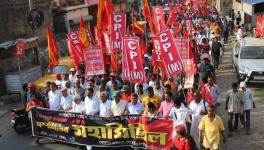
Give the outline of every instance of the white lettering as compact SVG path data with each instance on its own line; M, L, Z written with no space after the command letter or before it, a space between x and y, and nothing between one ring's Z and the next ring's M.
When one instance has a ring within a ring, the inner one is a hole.
M130 57L133 61L134 57L138 56L136 52L132 51L130 51Z

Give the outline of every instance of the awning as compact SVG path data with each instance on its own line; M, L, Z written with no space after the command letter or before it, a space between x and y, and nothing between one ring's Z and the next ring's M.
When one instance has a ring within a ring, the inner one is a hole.
M261 3L264 3L264 0L243 0L244 3L247 3L253 5Z
M0 49L7 49L11 47L15 46L18 41L22 41L26 43L29 43L34 41L38 39L38 37L32 37L34 38L24 39L15 39L17 40L10 41L3 43L0 44Z

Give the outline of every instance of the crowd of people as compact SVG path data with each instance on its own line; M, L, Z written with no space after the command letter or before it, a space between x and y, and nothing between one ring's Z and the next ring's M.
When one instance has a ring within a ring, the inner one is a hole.
M191 45L190 50L197 65L197 70L193 87L189 89L184 88L184 77L171 77L167 79L162 79L160 72L154 71L151 62L151 55L153 47L150 41L147 52L144 56L144 67L147 79L147 83L139 83L133 84L122 80L122 76L121 71L112 72L107 69L108 74L97 76L85 76L85 71L81 69L77 71L73 68L69 69L69 73L61 74L56 74L56 82L47 82L45 86L45 91L41 93L35 89L32 83L28 84L28 90L26 95L28 112L32 106L46 107L51 110L56 110L80 113L104 117L108 117L134 114L157 118L172 119L175 130L174 135L175 140L174 147L179 150L203 149L210 150L220 149L220 137L222 136L224 142L226 141L225 130L222 119L218 116L220 103L220 90L217 83L222 82L217 80L215 70L220 69L219 64L224 53L224 43L228 43L229 34L233 33L235 16L233 14L229 17L219 15L215 9L211 9L208 17L202 17L192 13L186 13L185 16L176 16L183 28L183 20L187 17L192 19L193 29L191 39ZM240 117L241 123L247 134L249 134L250 124L250 111L254 105L251 91L247 88L245 82L241 82L238 88L238 83L234 82L231 90L227 92L226 101L226 109L228 113L228 136L231 136L233 132L238 130L238 122ZM204 83L211 96L213 101L209 103L201 91L201 82ZM184 36L183 30L178 30L176 35ZM207 25L202 25L205 21L210 23ZM223 36L224 42L220 41ZM238 24L239 26L239 19L237 19Z

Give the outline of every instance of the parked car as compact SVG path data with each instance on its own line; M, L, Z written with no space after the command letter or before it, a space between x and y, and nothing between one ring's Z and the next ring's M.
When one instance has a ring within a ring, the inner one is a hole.
M44 90L44 85L47 84L45 83L49 81L51 82L55 82L56 78L55 75L58 74L58 73L62 75L69 72L69 69L74 67L74 64L70 57L62 57L64 58L59 58L59 65L57 66L52 70L47 69L46 74L46 75L39 79L34 82L34 84L37 90L38 90L42 93Z
M254 38L250 37L246 37L241 40L236 42L233 48L233 53L232 53L234 69L236 70L239 82L244 80L250 82L264 82L264 39Z

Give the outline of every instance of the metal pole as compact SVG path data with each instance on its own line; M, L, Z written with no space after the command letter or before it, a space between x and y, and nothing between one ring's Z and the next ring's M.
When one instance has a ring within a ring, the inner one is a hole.
M22 84L21 73L22 75L20 65L20 60L21 59L17 58L17 62L19 73L19 77L21 85ZM24 95L23 97L24 93L22 86L20 88L20 94L22 106L24 106Z
M29 6L29 10L32 10L32 0L28 0Z

